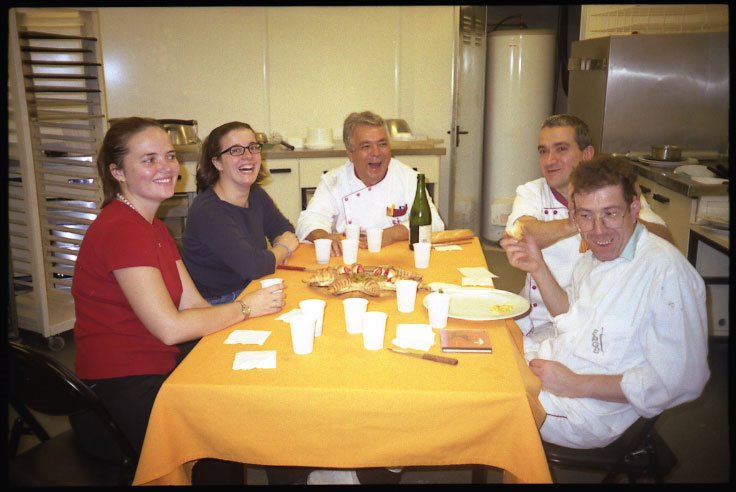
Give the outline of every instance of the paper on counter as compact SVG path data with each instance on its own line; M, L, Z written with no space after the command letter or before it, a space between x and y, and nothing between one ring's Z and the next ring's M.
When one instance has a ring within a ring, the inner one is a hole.
M276 367L276 350L269 350L267 351L245 351L236 353L233 365L233 370L248 370L256 368L271 369Z
M427 351L435 344L435 334L429 324L398 324L396 330L396 337L391 342L400 348Z
M262 345L270 335L271 331L259 330L234 330L227 338L224 342L226 344L253 344Z
M292 317L296 315L303 314L302 313L301 309L297 308L295 308L288 312L282 314L276 318L274 319L283 321L289 324L291 317Z

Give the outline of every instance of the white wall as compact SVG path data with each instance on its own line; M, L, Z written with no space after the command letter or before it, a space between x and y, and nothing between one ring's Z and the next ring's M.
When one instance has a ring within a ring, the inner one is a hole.
M221 7L99 8L109 118L137 115L159 118L197 119L202 139L218 125L233 120L247 121L259 131L281 133L282 137L305 135L308 128L331 127L337 140L341 140L342 122L351 111L373 110L385 118L405 118L415 133L445 139L447 148L451 117L453 6L390 6L386 7ZM447 176L449 156L442 158L443 176ZM440 195L447 196L447 180L443 181Z

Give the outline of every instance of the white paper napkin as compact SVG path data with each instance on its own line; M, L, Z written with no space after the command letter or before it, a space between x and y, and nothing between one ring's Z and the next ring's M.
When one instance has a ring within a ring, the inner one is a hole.
M434 249L438 251L447 251L460 250L464 249L461 246L457 245L436 245L435 244Z
M435 344L435 334L429 324L398 324L396 330L396 337L391 342L400 348L427 351Z
M482 278L462 277L461 282L463 286L470 286L489 287L494 287L493 278L490 277Z
M484 278L497 278L498 276L487 269L482 267L461 267L457 269L466 277L477 279Z
M256 368L271 369L276 367L276 350L269 350L267 351L245 351L236 353L233 365L233 370L248 370Z
M296 315L302 314L302 313L301 309L297 308L295 308L288 312L284 313L276 318L274 319L284 321L285 323L289 323L291 318L292 317Z
M259 330L234 330L223 343L228 344L253 344L262 345L270 335L271 331Z

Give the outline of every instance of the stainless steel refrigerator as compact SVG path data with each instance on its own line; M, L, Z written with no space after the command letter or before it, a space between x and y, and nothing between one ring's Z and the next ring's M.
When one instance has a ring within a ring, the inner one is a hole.
M699 33L609 36L573 42L568 66L569 72L568 112L578 116L588 123L593 134L593 141L597 152L622 152L649 150L652 145L674 144L686 149L709 150L728 153L729 72L728 33Z

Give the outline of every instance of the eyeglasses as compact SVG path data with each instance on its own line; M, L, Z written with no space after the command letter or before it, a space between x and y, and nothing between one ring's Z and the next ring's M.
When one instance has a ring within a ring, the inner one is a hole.
M623 226L626 210L610 210L603 213L602 216L597 216L589 211L581 210L576 210L574 214L575 221L578 227L581 232L587 232L593 229L596 218L601 221L605 227L616 229L620 228Z
M262 149L262 144L256 143L252 143L247 146L238 145L238 144L232 146L222 151L217 155L218 157L228 152L231 156L241 156L245 154L246 149L252 154L260 154Z

